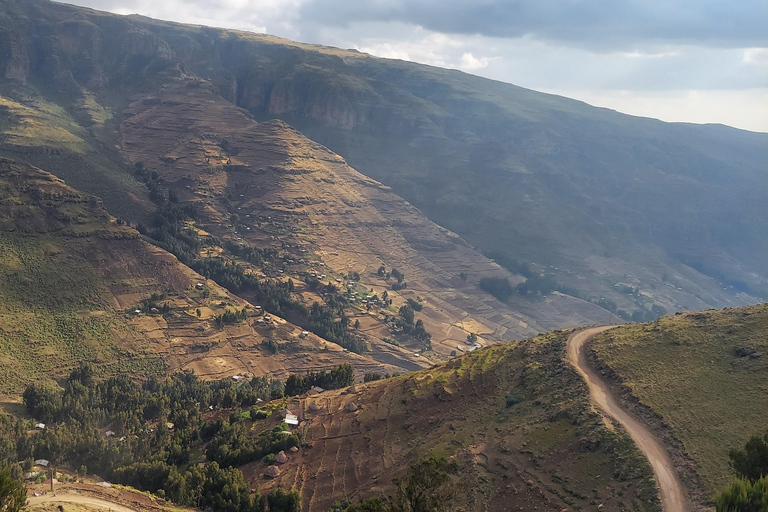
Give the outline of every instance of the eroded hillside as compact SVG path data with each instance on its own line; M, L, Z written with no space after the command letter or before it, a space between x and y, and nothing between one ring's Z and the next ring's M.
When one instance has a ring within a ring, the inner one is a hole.
M300 292L307 292L303 282L311 270L343 290L362 287L368 297L387 294L393 304L371 309L366 302L354 301L352 310L367 338L382 351L388 347L380 341L394 334L382 321L386 315L392 315L409 297L424 307L417 314L432 335L432 346L441 358L463 347L470 332L490 342L519 339L560 324L579 325L608 313L588 303L558 294L538 304L537 311L522 315L478 289L475 284L483 276L506 276L513 282L521 281L481 255L458 236L433 224L383 185L356 172L337 155L311 141L282 122L257 123L245 112L211 93L206 82L186 81L167 87L163 93L133 100L122 126L121 152L127 160L155 170L185 200L206 205L200 227L224 240L247 242L257 247L272 246L295 254L297 264L285 268L285 276L293 276ZM376 273L381 266L398 269L405 277L407 288L393 291L394 278L386 279ZM354 273L360 276L352 282L348 277ZM424 349L410 341L413 350Z
M38 0L3 0L3 70L15 98L35 87L81 126L75 133L90 149L79 156L67 155L69 164L57 172L79 188L98 194L114 212L136 220L142 215L141 194L121 176L119 157L114 151L124 108L133 94L156 94L174 80L205 78L215 96L250 110L258 119L279 117L335 151L364 173L388 186L433 219L513 269L525 268L534 281L533 294L542 293L553 306L516 293L508 300L514 311L532 318L542 329L560 321L557 316L570 309L560 327L581 315L605 323L610 316L563 299L563 294L578 296L608 309L623 319L645 320L673 310L749 304L765 294L764 261L754 255L765 253L765 201L758 183L764 183L765 136L717 127L674 125L631 117L453 71L371 57L357 52L296 43L269 36L187 26L134 17L124 17ZM100 169L102 179L94 182L75 170L81 162L91 175ZM33 163L49 170L62 166L38 155ZM25 160L38 153L22 150Z
M287 403L287 407L303 419L300 427L310 446L292 455L279 468L280 475L266 485L298 488L307 511L326 511L335 500L367 498L392 492L392 477L403 475L409 463L434 454L454 458L459 464L458 478L451 484L459 487L460 506L470 510L572 510L576 509L635 510L660 510L649 466L628 438L615 426L606 427L599 415L590 409L586 385L563 358L567 332L559 332L516 344L498 345L463 356L446 364L409 375L304 398ZM261 463L244 466L244 473L260 483L267 464Z
M360 355L345 353L339 346L312 335L301 337L302 329L274 315L265 324L261 310L196 274L172 255L146 242L137 232L108 215L98 199L72 189L56 177L32 167L2 159L0 163L0 273L3 310L0 316L0 342L2 349L0 373L0 392L19 391L28 382L64 374L83 361L93 362L103 375L126 373L136 376L163 375L175 370L189 369L206 378L222 378L234 375L271 375L283 379L292 371L323 368L344 362L353 362L360 373L367 371L392 372L399 368L376 363ZM245 309L245 321L222 325L216 322L216 316ZM268 339L275 341L278 350L261 343Z

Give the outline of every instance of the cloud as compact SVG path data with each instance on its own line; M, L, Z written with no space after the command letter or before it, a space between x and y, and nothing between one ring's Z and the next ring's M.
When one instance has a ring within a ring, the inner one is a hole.
M766 46L766 21L768 17L768 3L763 0L435 0L306 0L298 11L302 21L338 26L347 26L359 22L398 22L414 24L436 32L455 34L472 34L503 38L529 37L543 41L563 42L588 47L593 50L614 48L630 48L652 42L669 42L731 47Z
M459 68L465 71L470 71L477 70L488 67L490 59L487 57L477 58L470 52L466 52L462 55L460 63Z

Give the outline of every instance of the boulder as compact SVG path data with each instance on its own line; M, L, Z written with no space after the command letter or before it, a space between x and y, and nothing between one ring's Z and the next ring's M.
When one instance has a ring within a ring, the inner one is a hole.
M345 406L345 410L348 412L354 412L358 410L359 409L357 405L355 403L351 402Z

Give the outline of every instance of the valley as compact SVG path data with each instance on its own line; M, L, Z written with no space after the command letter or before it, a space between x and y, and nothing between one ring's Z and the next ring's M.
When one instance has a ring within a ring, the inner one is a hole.
M115 508L122 510L214 510L218 512L385 511L403 494L401 483L425 463L435 463L447 497L459 510L583 510L691 512L709 509L735 475L728 455L768 425L768 308L767 229L768 135L715 126L661 123L450 70L257 34L118 15L41 0L0 0L0 470L29 485L31 510ZM43 493L49 463L62 474L61 500Z

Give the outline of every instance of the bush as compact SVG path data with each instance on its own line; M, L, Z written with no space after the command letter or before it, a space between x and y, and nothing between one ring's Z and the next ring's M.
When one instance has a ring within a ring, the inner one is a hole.
M479 283L480 288L489 293L498 299L503 302L507 301L512 294L516 291L511 285L507 278L487 277L481 279Z
M764 512L768 511L768 476L764 476L753 483L746 479L741 479L736 481L716 498L716 508L717 512Z

